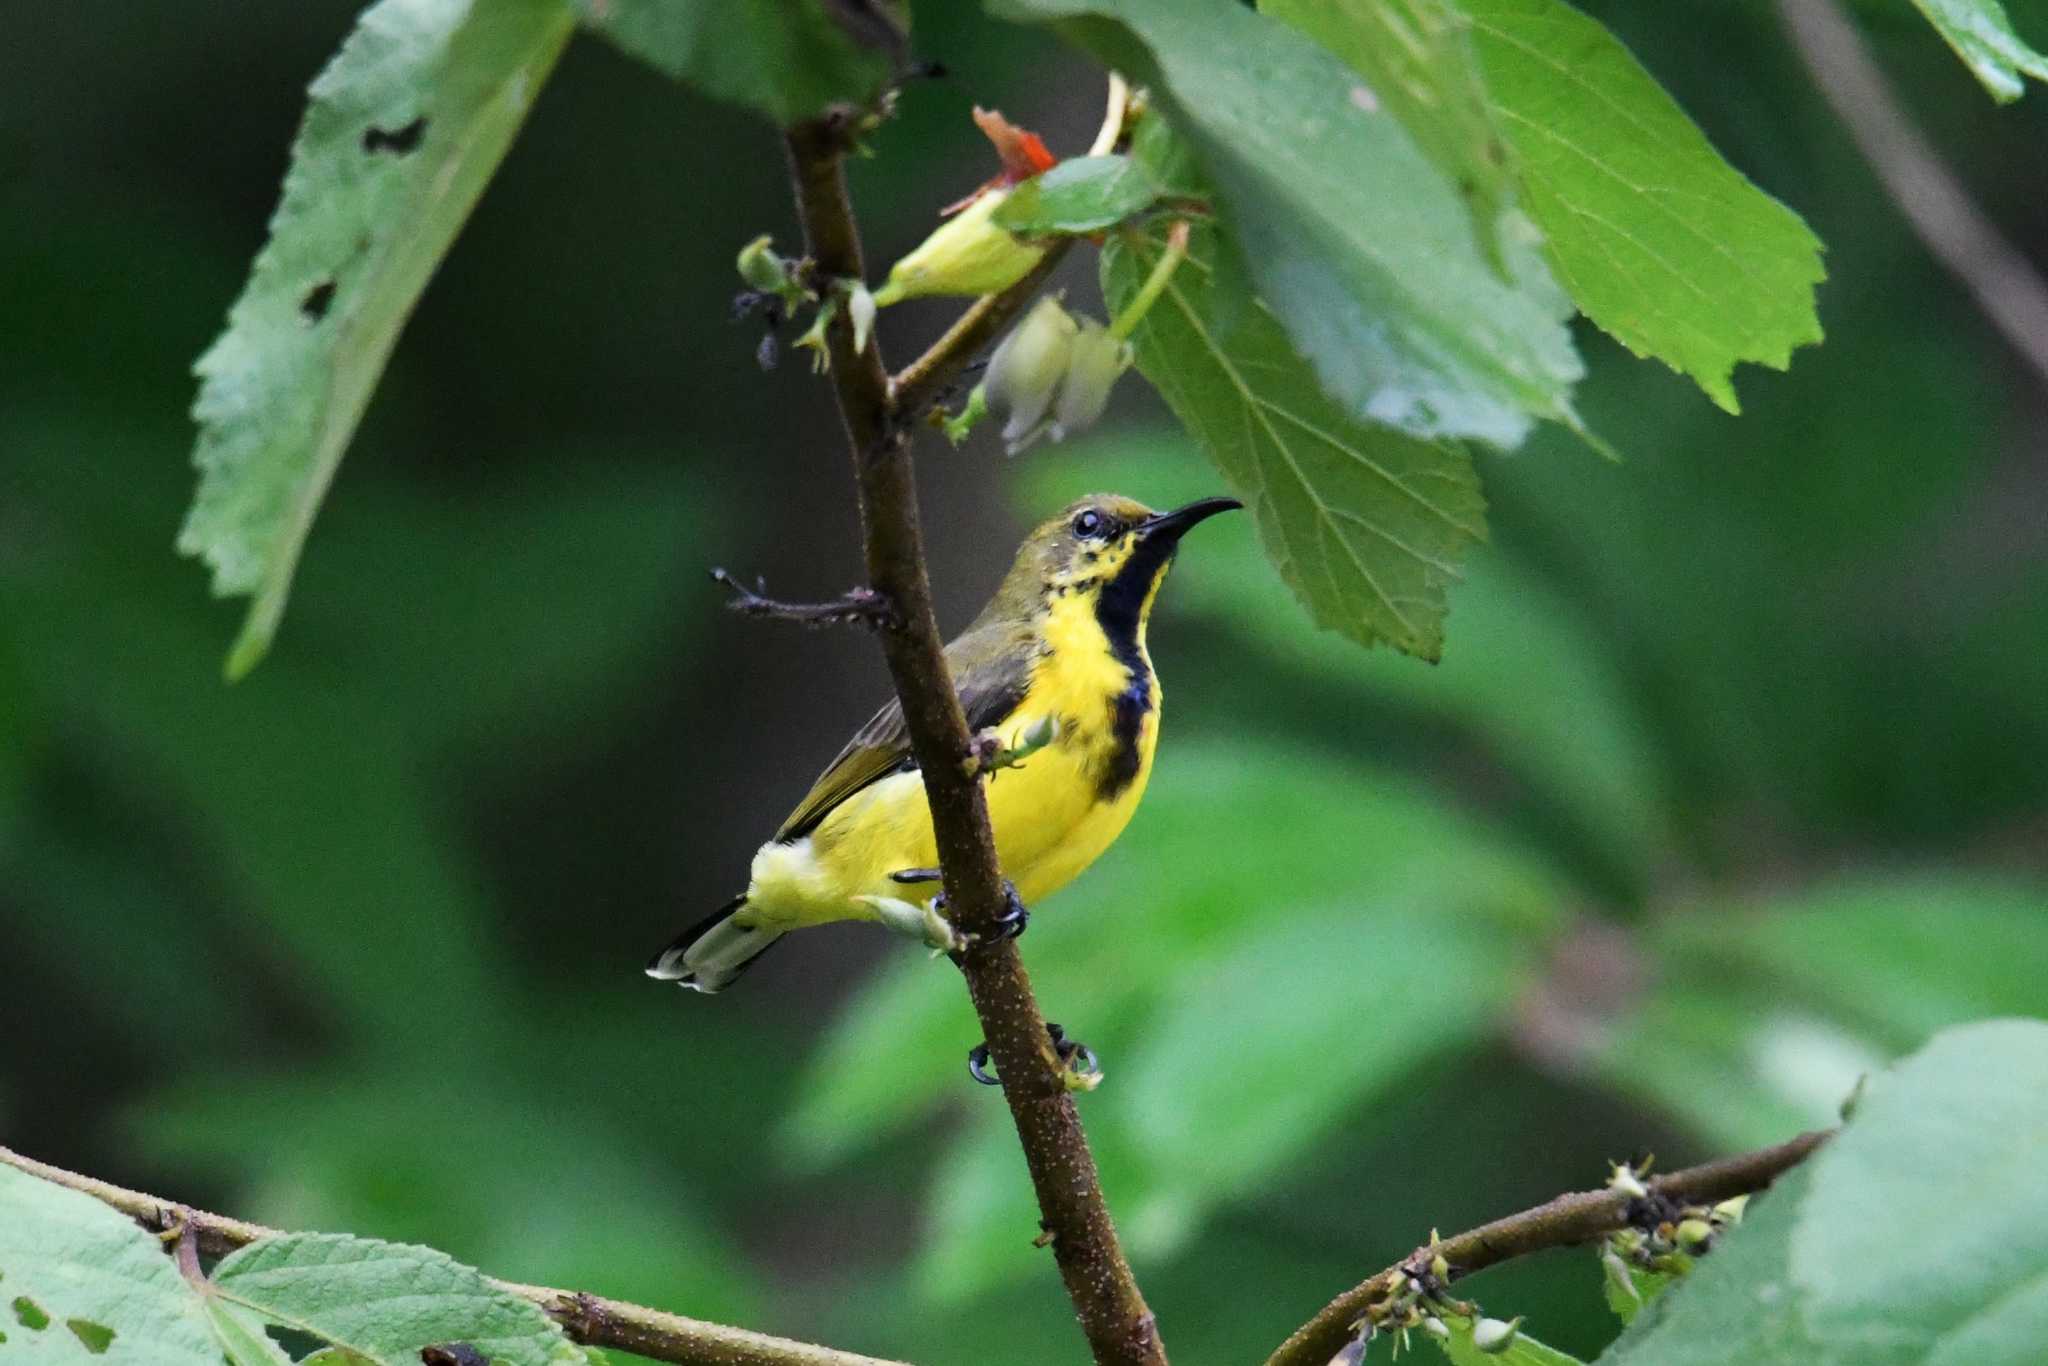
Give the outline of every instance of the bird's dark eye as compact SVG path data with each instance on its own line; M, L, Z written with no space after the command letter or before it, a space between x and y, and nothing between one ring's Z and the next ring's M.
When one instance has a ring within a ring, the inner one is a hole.
M1089 539L1096 538L1104 534L1107 520L1099 513L1092 509L1085 509L1075 515L1071 524L1073 532L1079 537Z

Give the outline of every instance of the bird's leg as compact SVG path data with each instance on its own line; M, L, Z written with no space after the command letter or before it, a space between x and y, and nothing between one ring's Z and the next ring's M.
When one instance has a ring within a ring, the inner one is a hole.
M1101 1082L1102 1072L1097 1056L1084 1043L1067 1038L1062 1027L1055 1022L1046 1022L1048 1040L1059 1063L1062 1081L1068 1090L1093 1090ZM989 1070L990 1052L988 1044L983 1042L970 1049L968 1056L968 1070L975 1081L986 1086L1000 1086L1000 1077Z
M853 898L874 911L878 921L891 930L917 940L938 953L957 955L967 948L970 939L954 928L942 913L944 898L942 893L921 904L889 896L866 895ZM934 868L910 868L891 872L890 879L898 884L914 885L940 881L941 870Z

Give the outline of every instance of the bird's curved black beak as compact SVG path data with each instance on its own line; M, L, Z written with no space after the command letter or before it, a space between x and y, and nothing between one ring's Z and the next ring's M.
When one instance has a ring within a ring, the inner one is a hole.
M1148 541L1156 540L1166 545L1171 545L1198 523L1218 513L1243 508L1239 500L1229 497L1213 497L1198 500L1178 508L1148 517L1135 528L1141 540Z

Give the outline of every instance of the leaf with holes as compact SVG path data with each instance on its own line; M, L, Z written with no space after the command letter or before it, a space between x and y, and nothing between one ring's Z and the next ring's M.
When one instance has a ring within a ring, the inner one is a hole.
M417 1366L423 1347L463 1341L503 1366L570 1366L591 1361L537 1306L493 1285L480 1273L430 1249L340 1235L294 1234L264 1240L229 1255L213 1273L212 1288L219 1297L270 1322L316 1336L380 1366Z
M1735 363L1748 361L1786 369L1793 347L1821 340L1813 287L1824 277L1818 240L1796 214L1760 190L1722 159L1688 117L1610 31L1559 0L1462 0L1501 129L1512 146L1523 206L1542 229L1555 273L1587 316L1638 355L1658 358L1691 377L1726 411L1739 409L1730 378Z
M882 88L906 53L907 29L895 17L891 0L610 0L574 0L584 24L651 66L716 98L747 105L783 126L821 113L835 101L865 104Z
M1194 152L1215 192L1212 201L1280 332L1332 397L1322 409L1426 438L1471 437L1509 448L1519 443L1539 417L1574 422L1570 394L1583 370L1565 324L1572 308L1539 256L1527 221L1517 219L1500 236L1505 275L1480 246L1465 200L1355 71L1304 33L1230 0L990 0L1008 18L1059 23L1059 30L1150 89L1157 105Z
M158 1240L100 1201L0 1164L0 1360L9 1363L99 1363L104 1366L219 1366L220 1359L195 1290L184 1280Z
M1302 30L1345 61L1365 79L1371 96L1391 111L1464 200L1483 249L1500 262L1500 215L1514 203L1507 147L1497 128L1469 33L1470 23L1451 0L1262 0L1258 8Z
M1187 258L1133 336L1138 365L1252 511L1266 552L1316 622L1367 644L1384 642L1428 659L1441 655L1447 588L1458 576L1455 560L1468 544L1484 537L1484 507L1469 454L1455 445L1424 440L1354 420L1325 394L1271 309L1247 295L1232 273L1218 269L1220 228L1196 228ZM1113 242L1103 253L1103 286L1113 312L1129 303L1164 247L1158 234Z
M564 0L381 0L365 12L335 58L315 81L267 242L222 335L198 362L198 492L178 540L180 551L207 560L216 594L255 596L226 668L230 678L243 674L262 657L275 633L305 537L407 317L508 146L569 35L574 20Z
M1913 0L1917 6L1995 99L2007 103L2023 94L2025 76L2048 82L2048 58L2019 38L2000 0Z

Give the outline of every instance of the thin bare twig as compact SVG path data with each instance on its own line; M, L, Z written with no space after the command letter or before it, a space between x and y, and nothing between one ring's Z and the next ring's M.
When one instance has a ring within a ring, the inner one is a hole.
M757 582L757 588L750 589L723 568L714 568L710 573L711 580L730 590L733 596L727 603L728 609L741 615L786 621L808 626L856 625L872 629L882 628L893 620L894 613L886 597L870 588L854 588L835 600L818 603L792 603L765 596L765 584Z
M1354 1324L1367 1307L1393 1290L1397 1278L1416 1275L1439 1254L1449 1263L1453 1280L1530 1252L1587 1243L1626 1226L1631 1197L1616 1189L1564 1194L1544 1204L1423 1247L1338 1296L1269 1356L1266 1366L1324 1366L1351 1337ZM1678 1171L1647 1182L1652 1192L1679 1203L1712 1203L1766 1188L1778 1176L1805 1159L1831 1136L1833 1131L1812 1131L1780 1145Z
M1848 17L1833 0L1778 0L1779 13L1807 69L1917 236L1938 261L1969 290L1983 313L2044 381L2048 383L2048 284L2022 253L2003 237L1914 124Z
M694 1319L582 1292L493 1280L493 1286L540 1306L578 1344L628 1351L679 1366L903 1366L894 1362ZM178 1246L219 1256L264 1238L282 1236L280 1230L207 1212L59 1168L0 1147L0 1163L90 1196L131 1217L150 1232L179 1231Z
M868 581L897 607L898 621L879 635L926 789L951 917L976 943L958 958L1023 1149L1054 1258L1096 1362L1121 1366L1165 1366L1166 1356L1153 1318L1121 1249L1063 1069L1015 944L1001 936L1010 902L998 861L965 717L946 662L932 603L918 516L906 412L939 393L997 326L1025 303L1028 281L969 311L982 321L955 327L941 347L920 361L913 381L893 389L876 340L856 354L851 320L842 311L827 330L829 368L852 457L863 527ZM850 118L830 116L787 129L789 161L809 255L826 278L865 278L861 245L843 175Z

